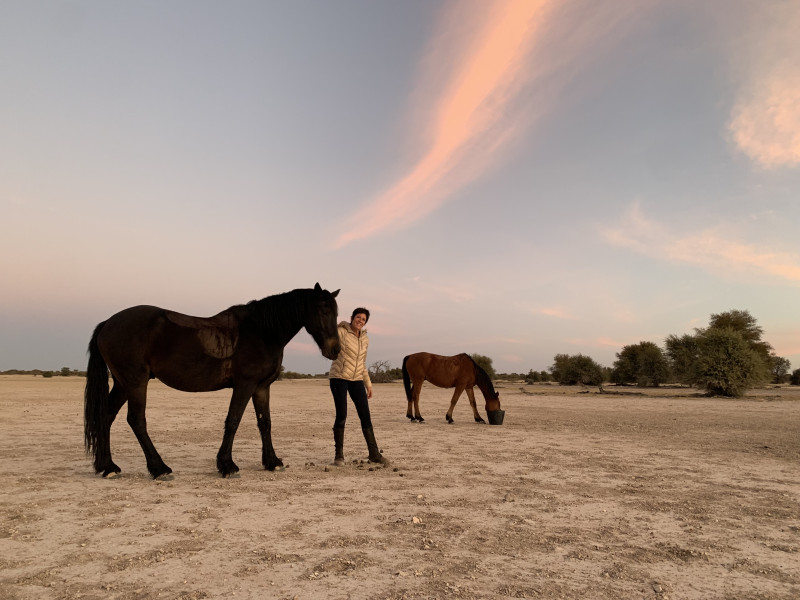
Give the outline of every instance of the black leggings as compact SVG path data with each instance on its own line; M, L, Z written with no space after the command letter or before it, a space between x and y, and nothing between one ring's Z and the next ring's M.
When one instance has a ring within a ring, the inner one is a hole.
M344 428L347 416L347 397L348 391L355 406L361 422L362 429L372 426L366 388L363 381L351 381L332 377L329 381L335 405L336 415L333 429Z

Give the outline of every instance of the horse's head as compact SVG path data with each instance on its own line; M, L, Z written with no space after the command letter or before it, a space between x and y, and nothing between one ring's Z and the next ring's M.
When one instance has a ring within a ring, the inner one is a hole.
M485 395L485 409L487 412L492 411L497 411L501 410L498 391Z
M315 341L325 357L331 360L335 360L340 352L340 347L337 327L338 307L335 299L340 290L330 292L321 288L318 282L313 289L313 298L309 312L306 318L305 328Z

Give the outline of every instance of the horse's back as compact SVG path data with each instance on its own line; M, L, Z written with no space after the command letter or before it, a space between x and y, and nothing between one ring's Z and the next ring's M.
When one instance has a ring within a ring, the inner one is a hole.
M412 379L418 379L426 380L438 387L449 388L458 385L474 385L474 370L472 359L465 353L452 356L446 356L425 352L420 352L406 356L405 362L406 367Z
M230 319L221 314L207 319L185 315L154 306L142 305L125 309L108 318L98 336L98 346L114 377L130 383L142 382L155 376L171 387L186 391L200 391L227 387L231 376L231 361L238 339L235 319Z
M118 345L131 347L139 346L152 337L165 320L165 310L156 306L144 305L139 305L124 309L113 315L105 321L102 328L98 334L98 344L105 357L107 351L113 351Z

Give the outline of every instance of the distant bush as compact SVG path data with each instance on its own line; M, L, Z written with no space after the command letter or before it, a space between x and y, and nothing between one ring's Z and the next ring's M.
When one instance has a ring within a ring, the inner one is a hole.
M635 384L641 387L657 387L668 380L670 372L668 360L664 352L653 342L644 341L637 344L624 346L618 354L610 376L612 382L620 384Z
M711 315L709 327L695 329L695 335L669 336L665 341L673 377L678 382L703 388L711 394L736 397L743 395L747 389L764 383L774 376L779 376L786 364L772 353L772 346L761 339L763 331L747 311L734 310Z
M278 379L294 380L295 379L312 379L317 377L316 375L299 373L290 371L282 371Z
M554 358L554 362L550 369L554 380L563 385L602 385L604 378L603 368L590 357L579 354L571 356L566 354L557 354Z
M709 393L740 398L747 390L767 381L768 373L762 355L752 347L740 332L727 328L722 329L710 328L697 336L699 354L695 369L695 384L705 388Z
M772 354L770 355L771 365L772 383L779 384L790 382L790 374L791 364L788 359Z
M791 385L800 385L800 369L796 369L796 370L792 372L790 381Z
M695 367L699 352L698 347L697 338L693 335L685 334L680 337L673 335L668 336L665 341L666 351L673 381L688 385L694 385L696 381Z
M526 375L525 379L526 383L532 384L533 383L537 383L541 381L541 377L539 371L530 370L528 374Z
M370 378L373 383L389 383L402 378L402 370L399 368L392 368L390 361L381 360L373 362L368 368Z
M485 371L491 380L496 380L496 375L495 370L492 363L493 363L492 358L478 354L472 354L471 357L473 361Z

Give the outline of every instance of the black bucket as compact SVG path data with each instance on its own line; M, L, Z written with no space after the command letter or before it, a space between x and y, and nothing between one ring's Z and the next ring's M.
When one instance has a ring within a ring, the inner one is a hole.
M503 423L505 411L503 410L495 410L493 411L487 411L487 415L489 424L494 425L502 425Z

